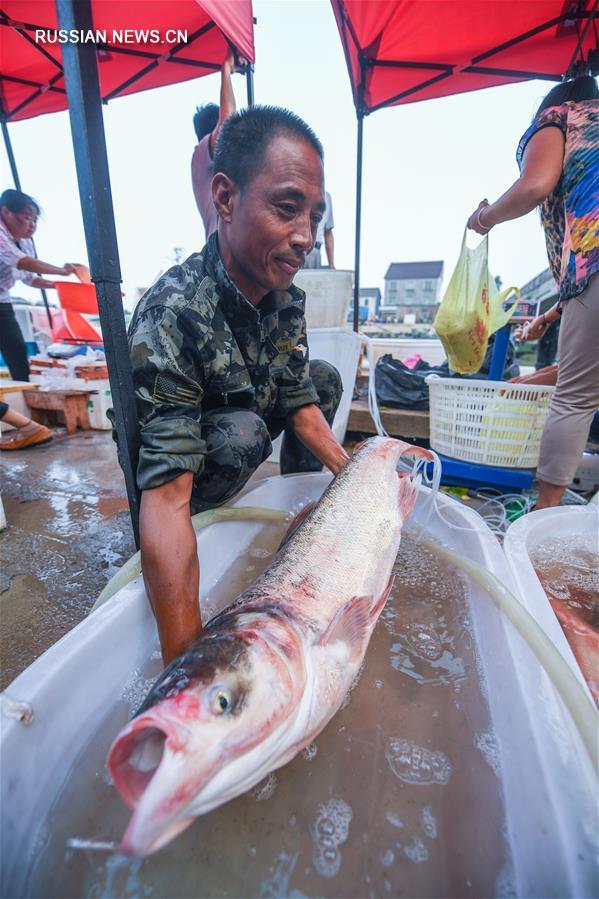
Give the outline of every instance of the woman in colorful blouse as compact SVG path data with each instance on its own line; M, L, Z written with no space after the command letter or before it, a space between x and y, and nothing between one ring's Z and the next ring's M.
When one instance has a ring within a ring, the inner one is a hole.
M551 322L562 316L559 340L559 370L557 384L543 434L537 475L540 490L536 505L537 509L559 505L565 488L571 483L586 442L591 421L599 402L599 90L594 77L584 76L558 84L544 99L518 146L519 179L493 204L484 199L468 220L468 227L483 235L496 225L525 215L540 205L550 266L558 287L558 301L554 307L525 326L517 335L523 340L540 338Z

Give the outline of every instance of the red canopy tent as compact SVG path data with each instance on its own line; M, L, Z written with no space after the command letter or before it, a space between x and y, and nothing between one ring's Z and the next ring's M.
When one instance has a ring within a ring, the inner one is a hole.
M96 291L112 393L116 429L127 490L135 542L139 546L139 499L135 473L140 442L121 293L121 276L101 106L116 97L205 75L220 69L230 46L250 62L247 73L249 104L253 102L251 66L255 59L251 0L88 0L5 0L0 5L0 120L16 188L20 187L6 123L68 108L91 274ZM94 38L63 43L51 41L58 30ZM142 31L157 32L143 36Z
M92 0L94 42L98 58L101 96L104 102L132 93L196 78L219 70L230 46L253 64L255 57L251 0L172 0L168 3L158 0L119 3L112 0ZM0 6L0 117L5 121L14 121L68 108L62 60L62 44L57 42L59 25L55 3L51 0L6 0Z
M560 81L564 76L588 70L599 72L597 12L599 0L429 0L331 0L343 46L358 118L358 156L356 230L356 264L354 326L357 331L358 321L362 132L363 117L376 109L531 79Z

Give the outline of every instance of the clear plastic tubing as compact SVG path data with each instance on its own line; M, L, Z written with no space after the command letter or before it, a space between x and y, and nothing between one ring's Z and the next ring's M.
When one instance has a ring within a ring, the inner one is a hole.
M574 721L597 774L599 774L599 752L598 747L599 713L575 675L554 645L534 619L511 592L493 575L483 567L462 555L437 544L419 535L418 540L429 550L468 574L471 579L486 591L501 611L516 628L544 668Z

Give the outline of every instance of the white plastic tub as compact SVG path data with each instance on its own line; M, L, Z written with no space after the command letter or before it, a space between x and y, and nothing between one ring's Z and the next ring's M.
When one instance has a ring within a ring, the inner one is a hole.
M331 328L308 329L307 337L311 359L319 359L329 362L339 371L343 386L343 394L334 420L332 430L340 444L344 440L350 413L353 393L359 361L362 342L361 336L352 331L345 328ZM271 462L278 462L282 443L282 435L273 442L273 452L267 461Z
M92 429L106 430L110 430L112 426L110 421L107 416L107 411L112 408L113 404L109 379L98 379L87 382L90 389L95 392L90 393L87 405L89 421Z
M346 325L349 306L352 297L353 277L353 272L347 270L311 269L302 269L297 274L294 280L295 285L306 292L306 317L308 329L323 328L334 328Z
M380 357L389 353L393 358L403 361L416 354L420 355L424 361L432 365L439 365L447 358L441 341L437 338L418 338L399 337L395 338L371 338L375 364Z
M596 783L586 754L537 662L518 636L510 633L496 608L478 588L471 588L470 613L482 680L486 685L497 755L496 776L501 778L510 861L508 878L498 890L500 895L570 897L593 895L596 885L593 857ZM13 699L31 703L35 718L28 727L13 719L2 719L1 814L3 857L0 896L30 895L27 879L47 838L48 818L65 785L84 762L81 754L102 721L110 728L111 715L133 669L143 667L155 645L156 633L140 576L45 653L11 684L7 692ZM483 564L504 582L512 583L506 560L494 537L475 513L442 496L438 501L444 517L465 530L453 529L437 516L425 526L427 535ZM233 522L213 526L199 533L198 543L202 564L202 602L241 552L257 538L261 523ZM294 510L308 498L317 499L331 478L325 473L265 479L235 504ZM366 844L354 848L356 872L369 856L382 854L387 846ZM429 519L429 494L422 490L411 524L417 528ZM290 821L282 862L293 857L294 821ZM398 694L396 707L380 708L380 716L394 716L400 728L402 705ZM254 845L259 847L268 830L269 804L262 805L265 831L255 833ZM74 836L96 836L102 824L89 814L88 833L70 833ZM302 783L300 778L290 801L295 809L302 809ZM471 796L471 815L484 817L488 811ZM321 880L322 895L335 895L335 880ZM90 872L104 862L104 856L86 855ZM335 764L344 765L341 758L332 764L329 796L335 796ZM289 879L278 884L276 895L288 895L292 885ZM398 784L395 801L401 814L402 784ZM423 803L434 787L421 787ZM471 846L463 851L484 852L485 846ZM379 694L375 684L371 687L374 705ZM201 849L199 845L197 863L201 874ZM364 802L370 786L364 783ZM95 789L92 774L88 790ZM376 725L370 738L376 740Z
M599 502L583 506L564 506L536 511L520 518L511 524L507 531L504 542L504 550L515 582L524 605L542 628L579 679L592 702L591 694L567 639L548 599L531 561L530 554L532 549L547 540L574 539L585 543L595 534L595 541L599 543Z

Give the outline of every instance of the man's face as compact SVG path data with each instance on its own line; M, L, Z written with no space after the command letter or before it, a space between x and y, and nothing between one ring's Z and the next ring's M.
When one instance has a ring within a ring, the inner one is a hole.
M287 289L313 246L318 225L325 209L323 164L318 154L308 140L283 133L274 136L268 145L262 167L241 190L233 184L229 209L225 216L220 209L219 246L224 264L230 276L249 301L256 303L272 289Z
M13 237L17 240L32 237L36 230L38 218L38 211L35 207L28 205L21 211L17 213L12 212L6 207L2 207L1 213L2 218Z

